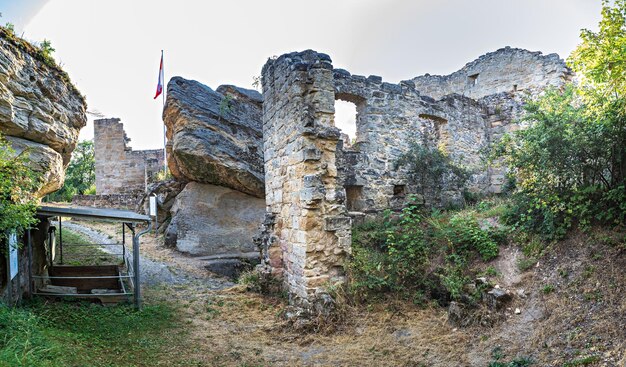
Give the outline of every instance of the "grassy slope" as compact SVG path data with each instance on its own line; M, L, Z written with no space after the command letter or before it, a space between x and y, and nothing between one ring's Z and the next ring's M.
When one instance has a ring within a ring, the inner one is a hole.
M65 265L92 265L117 264L121 262L121 258L107 253L99 246L91 245L89 244L93 243L80 234L73 231L67 228L62 228L63 234L64 254L63 259ZM59 234L57 230L56 235L56 255L55 262L59 262L60 258ZM115 247L117 251L119 248Z
M110 308L81 303L33 303L20 310L9 310L0 306L0 366L84 367L97 366L322 366L486 366L495 361L493 351L497 349L503 356L495 366L517 366L511 362L527 356L536 362L531 366L620 366L625 362L626 288L626 247L623 232L597 229L590 234L573 233L564 241L550 245L541 255L532 249L525 250L534 259L512 282L500 266L503 262L515 264L524 258L523 249L513 245L503 249L499 258L490 263L499 272L489 275L490 279L513 289L525 289L526 298L516 297L510 307L522 309L521 315L510 314L493 327L458 328L446 322L446 310L439 307L417 307L407 302L389 301L350 307L346 320L331 333L314 334L298 332L286 326L281 316L286 306L285 300L232 290L219 292L208 291L201 283L146 289L145 310L139 313L126 306ZM497 214L498 207L479 211L488 215Z

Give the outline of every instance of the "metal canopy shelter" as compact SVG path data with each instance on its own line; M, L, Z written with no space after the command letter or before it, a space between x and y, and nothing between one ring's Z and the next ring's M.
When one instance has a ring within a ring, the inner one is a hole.
M33 279L54 279L59 282L78 281L88 282L97 280L102 281L119 281L122 291L118 293L111 293L97 294L98 298L126 296L132 294L134 299L134 304L138 309L141 305L139 258L139 238L150 230L152 225L151 217L124 210L76 206L44 205L37 209L37 216L50 218L59 217L59 234L61 265L63 262L62 217L67 217L92 220L122 223L122 244L97 244L103 246L122 245L122 260L127 270L126 275L119 274L113 275L104 273L96 275L89 273L89 266L72 267L77 271L81 272L88 271L85 276L73 274L54 274L47 276L33 276L32 271L32 265L28 268L31 281L31 294L51 296L47 293L33 292ZM128 258L125 248L125 227L129 228L132 234L132 263ZM56 296L79 297L87 298L96 296L92 294L57 294ZM135 234L135 225L140 223L148 223L147 228ZM128 280L133 289L132 293L126 291L123 282L124 278ZM32 244L29 237L29 252L32 252ZM51 259L51 269L53 264Z

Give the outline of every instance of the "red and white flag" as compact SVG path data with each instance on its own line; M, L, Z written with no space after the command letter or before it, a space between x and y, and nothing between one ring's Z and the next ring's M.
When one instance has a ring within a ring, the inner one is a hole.
M162 94L163 90L164 79L163 62L163 50L162 52L159 71L158 82L155 95L154 98L155 99L160 95Z

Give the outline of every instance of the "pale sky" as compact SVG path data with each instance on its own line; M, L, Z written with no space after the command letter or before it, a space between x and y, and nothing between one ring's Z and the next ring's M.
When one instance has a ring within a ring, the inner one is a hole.
M482 54L507 46L558 54L565 59L578 43L580 28L596 29L600 16L601 0L318 0L314 1L280 0L172 1L157 0L0 0L1 23L13 22L17 34L31 41L51 40L55 57L87 99L90 111L97 111L108 117L120 117L134 149L162 148L161 99L154 101L160 51L165 51L165 77L179 76L200 81L214 89L221 84L232 84L251 89L253 77L258 75L268 57L294 51L310 49L329 54L335 67L346 69L354 74L382 76L384 81L396 83L423 74L449 74ZM89 139L94 135L90 116L90 124L81 131L81 139Z

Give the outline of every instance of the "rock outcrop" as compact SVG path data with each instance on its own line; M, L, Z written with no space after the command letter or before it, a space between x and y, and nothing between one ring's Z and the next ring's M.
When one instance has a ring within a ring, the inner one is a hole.
M168 94L163 116L167 129L167 136L170 143L168 147L168 164L173 176L180 180L199 182L227 187L260 198L264 197L264 183L262 137L262 97L258 92L231 86L221 86L216 91L196 81L173 77L168 84Z
M176 198L171 209L172 219L166 232L166 245L174 247L178 250L193 256L230 255L244 254L257 251L252 238L263 218L265 211L265 204L264 200L224 187L194 182L189 182Z
M72 153L77 143L79 131L87 123L85 99L71 83L66 73L44 59L39 50L4 29L0 29L0 133L10 141L14 149L19 153L27 151L32 161L32 167L42 175L42 188L36 193L40 197L57 190L64 184L64 168L69 162Z
M242 270L259 261L258 249L252 240L265 214L262 127L262 97L260 93L230 85L223 85L214 90L196 81L173 77L168 84L168 93L163 116L167 128L168 146L168 166L178 184L169 184L155 191L163 208L169 207L168 218L159 211L159 216L164 219L166 245L192 256L201 257L207 260L207 270L229 276L234 276ZM184 187L180 193L174 192Z

